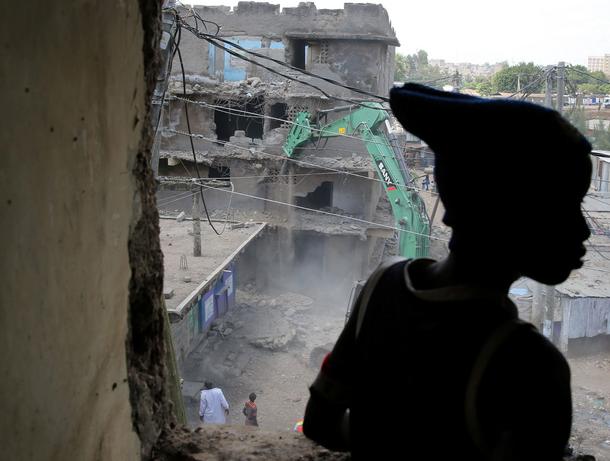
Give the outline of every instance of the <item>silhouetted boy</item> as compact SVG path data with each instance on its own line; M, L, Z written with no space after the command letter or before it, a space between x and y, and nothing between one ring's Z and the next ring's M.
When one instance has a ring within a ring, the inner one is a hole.
M560 461L572 426L569 365L559 351L530 325L517 320L517 309L507 296L510 285L522 275L549 285L563 282L573 269L580 267L589 230L580 208L591 179L590 144L556 112L530 103L506 100L487 100L459 94L442 92L414 84L391 90L390 103L394 113L405 129L424 140L436 154L434 177L446 211L443 220L452 230L448 257L440 261L425 259L386 262L370 277L354 307L353 313L313 385L305 416L304 434L328 448L351 451L354 459L473 460Z

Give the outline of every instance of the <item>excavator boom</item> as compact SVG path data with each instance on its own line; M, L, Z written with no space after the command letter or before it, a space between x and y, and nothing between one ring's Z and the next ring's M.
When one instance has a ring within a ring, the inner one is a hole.
M284 153L291 158L296 156L296 149L306 143L317 139L344 136L355 137L362 140L372 161L392 207L396 225L399 232L399 255L409 258L428 256L429 247L429 221L423 201L415 189L410 183L410 175L405 165L401 152L388 136L389 132L388 116L385 108L380 103L368 102L358 107L350 106L332 110L349 111L348 114L327 124L311 124L311 115L307 112L298 112L283 148ZM330 111L322 111L326 116ZM383 127L387 127L385 132Z

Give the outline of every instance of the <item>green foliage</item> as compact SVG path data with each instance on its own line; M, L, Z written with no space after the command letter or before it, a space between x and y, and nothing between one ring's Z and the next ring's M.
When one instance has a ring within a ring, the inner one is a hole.
M394 81L428 82L434 80L447 76L448 74L443 72L436 66L431 66L428 61L428 53L424 50L420 50L416 53L411 55L404 55L396 52L395 61L395 70Z
M467 81L463 86L463 88L475 90L479 95L484 96L491 96L497 92L490 78L482 77L477 77L473 80Z
M529 63L521 63L517 65L507 67L495 74L492 79L493 86L500 92L516 92L519 80L521 89L532 83L541 77L543 72L543 68L531 62ZM544 79L540 79L539 82L528 88L528 92L541 92L544 86Z
M490 96L496 93L498 93L497 92L491 81L487 81L489 82L481 82L478 86L477 90L481 96Z
M586 83L591 83L593 80L580 72L589 73L588 69L584 66L580 65L572 65L567 68L567 72L569 80L574 84L578 85Z
M396 53L395 58L395 68L394 81L406 81L406 77L410 70L410 64L407 58L407 55L399 54L401 53Z
M417 53L417 61L420 65L425 66L429 65L428 64L428 55L426 51L424 50L419 50Z
M600 80L610 81L610 78L600 71L590 72L583 65L576 65L567 67L567 76L570 82L577 87L578 92L583 94L592 95L610 94L610 85L599 81ZM589 74L589 76L584 74Z

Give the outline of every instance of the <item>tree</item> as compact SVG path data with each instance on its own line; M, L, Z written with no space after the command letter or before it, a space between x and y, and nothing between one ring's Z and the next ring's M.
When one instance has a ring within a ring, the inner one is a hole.
M481 96L490 96L496 93L497 92L494 87L490 80L486 81L480 82L476 84L475 89Z
M395 59L395 68L394 81L405 81L406 77L409 73L409 64L407 58L407 56L396 52Z
M427 66L428 64L428 55L426 51L424 50L419 50L417 53L417 60L420 66Z
M610 84L602 82L604 81L610 81L610 78L600 71L591 72L585 67L581 65L568 66L567 70L568 78L571 83L576 86L579 93L597 95L606 94L610 94Z
M424 50L420 50L416 53L409 55L404 55L400 53L396 53L395 60L395 70L394 81L430 82L450 75L443 72L436 66L430 65L428 61L428 53Z
M495 74L492 79L492 82L497 91L504 92L517 92L519 83L521 89L531 84L527 89L528 92L541 92L544 86L543 68L531 62L529 63L521 63L517 65L507 67Z
M463 88L471 89L476 91L479 95L484 96L491 96L497 92L491 81L491 77L480 76L472 77L466 78L466 82L463 84Z
M584 66L580 65L572 65L567 68L568 78L574 85L578 85L586 83L591 83L591 79L585 74L589 73L588 69Z

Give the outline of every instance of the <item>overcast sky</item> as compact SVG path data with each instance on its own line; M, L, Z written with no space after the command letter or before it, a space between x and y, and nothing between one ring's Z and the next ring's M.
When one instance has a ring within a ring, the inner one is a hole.
M444 59L450 62L492 63L506 61L512 64L522 61L532 61L538 64L554 64L562 60L569 63L586 65L588 56L610 53L610 0L447 0L385 0L381 2L387 9L401 45L399 52L410 55L420 49L426 50L432 59ZM237 0L193 0L183 2L210 5L237 5ZM342 8L344 1L330 0L320 0L316 2L317 8ZM287 0L282 2L270 1L283 6L298 6L298 0Z

